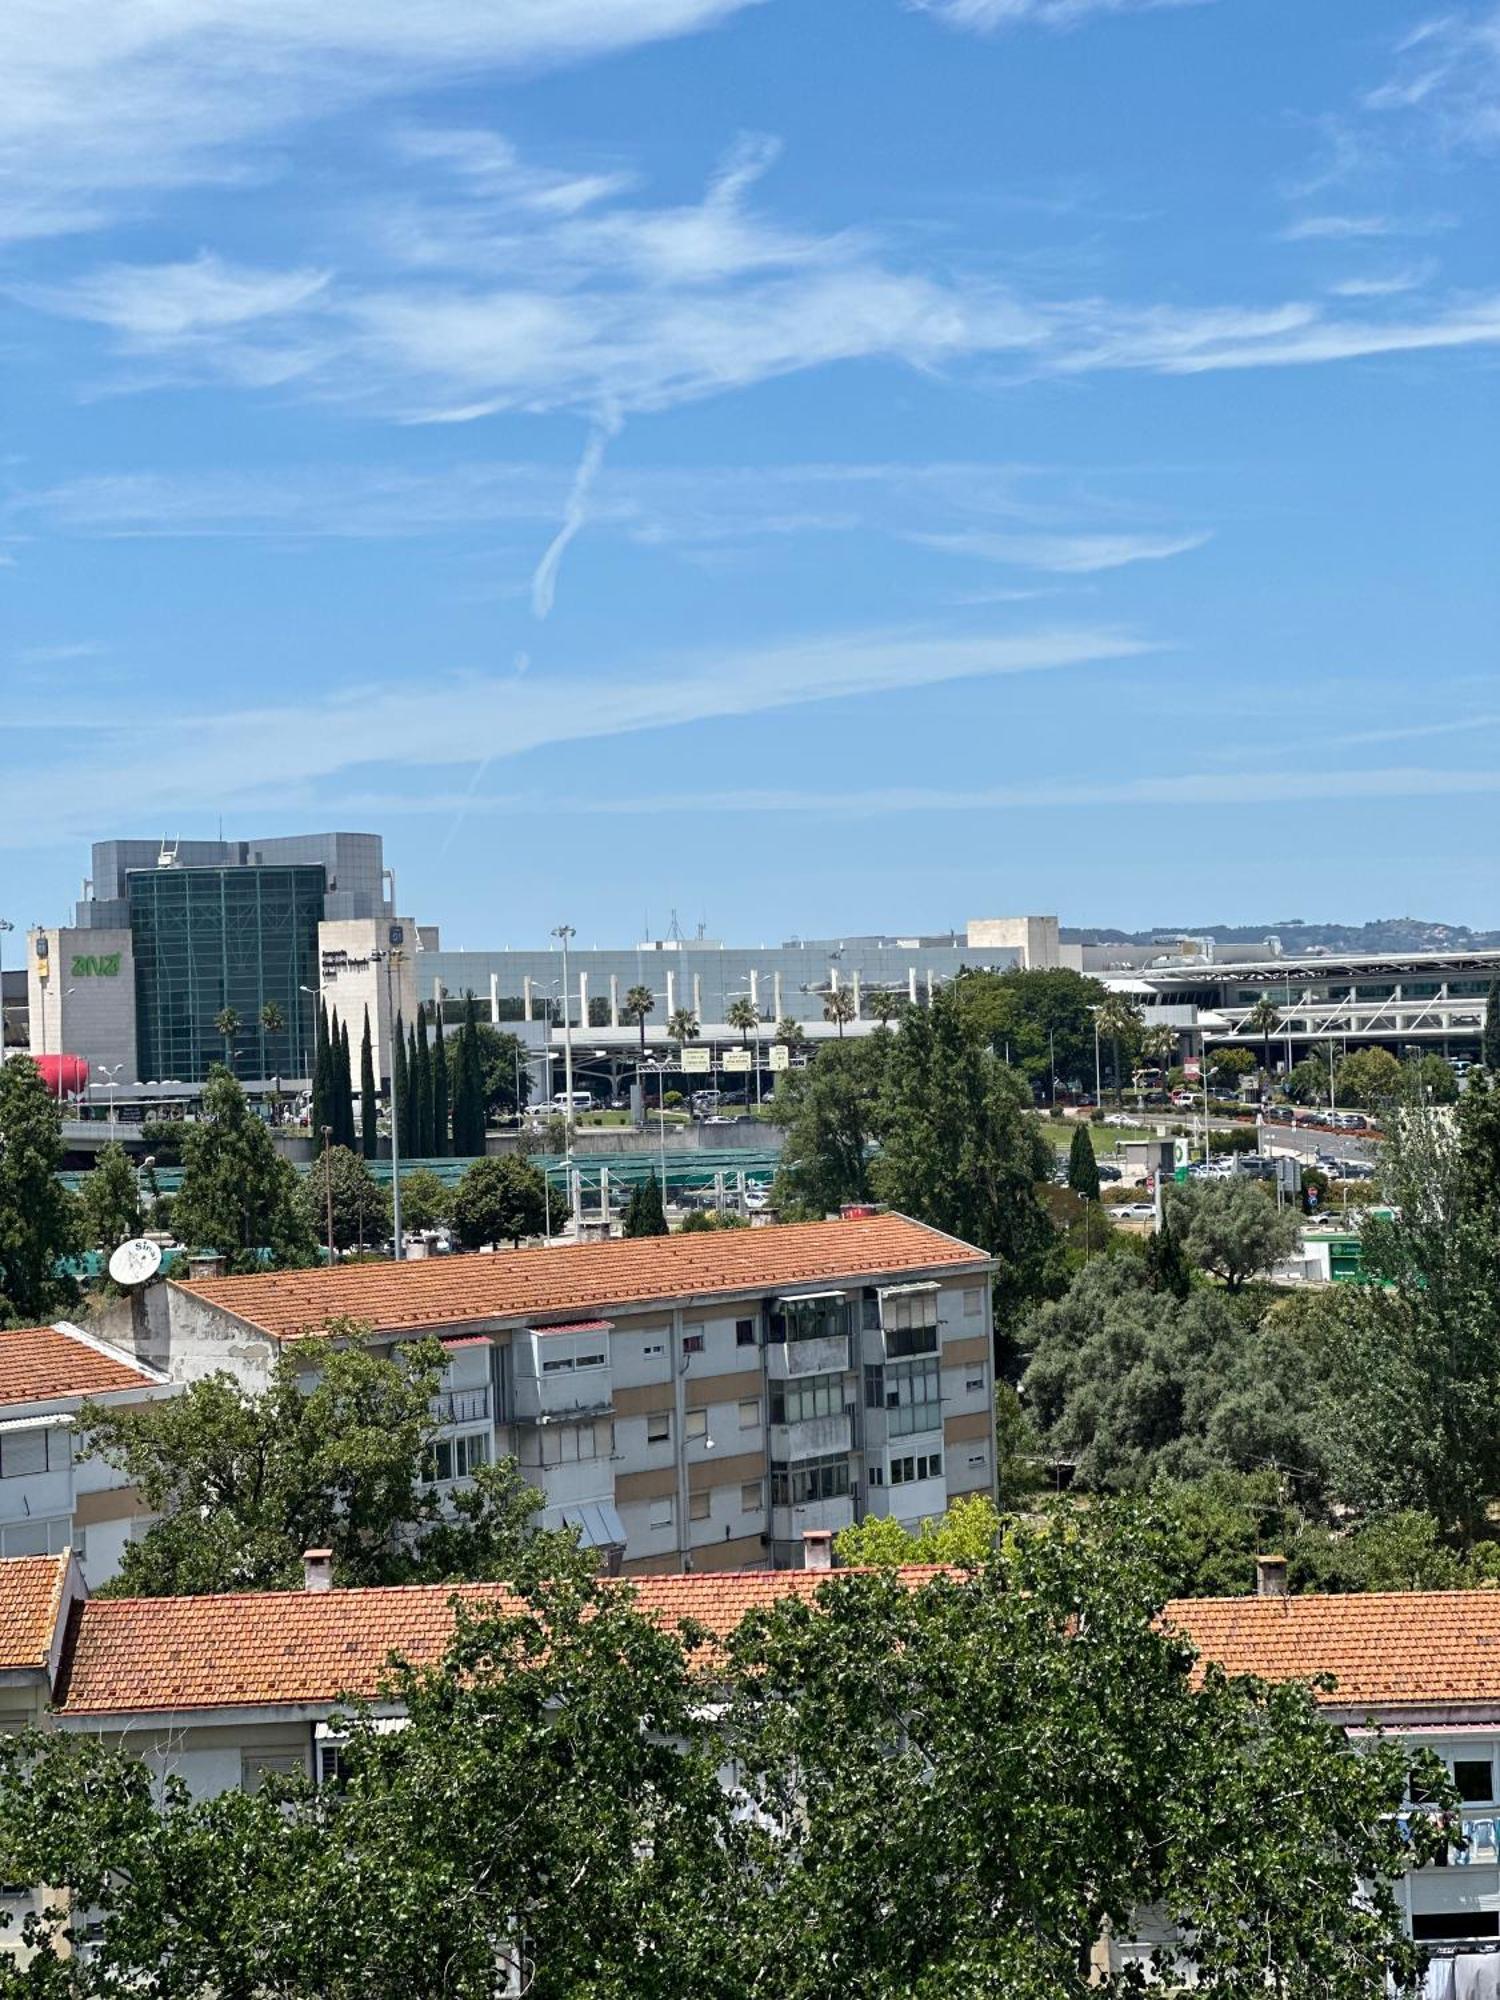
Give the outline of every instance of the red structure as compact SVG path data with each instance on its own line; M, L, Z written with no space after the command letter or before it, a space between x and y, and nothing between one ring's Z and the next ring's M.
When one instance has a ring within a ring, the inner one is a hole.
M87 1088L89 1080L89 1067L86 1059L70 1054L54 1055L48 1054L34 1059L43 1081L52 1097L58 1098L79 1096Z

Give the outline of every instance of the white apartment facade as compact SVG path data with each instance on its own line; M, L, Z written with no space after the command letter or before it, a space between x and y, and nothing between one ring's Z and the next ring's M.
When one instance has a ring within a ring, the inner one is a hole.
M992 1261L985 1252L897 1215L880 1214L746 1231L632 1240L158 1286L139 1317L142 1360L182 1381L226 1368L247 1382L263 1381L280 1346L296 1341L316 1374L316 1335L337 1316L359 1321L378 1350L430 1335L445 1347L437 1474L457 1484L492 1457L512 1456L543 1497L543 1525L570 1524L626 1572L797 1567L808 1529L836 1531L872 1513L913 1525L943 1512L954 1496L995 1490Z

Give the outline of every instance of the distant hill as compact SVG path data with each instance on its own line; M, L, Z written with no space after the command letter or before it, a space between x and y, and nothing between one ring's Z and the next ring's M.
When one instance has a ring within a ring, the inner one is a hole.
M1223 944L1258 944L1273 936L1279 938L1283 952L1293 956L1317 949L1351 953L1396 953L1431 950L1500 949L1500 931L1477 931L1463 925L1453 925L1410 917L1390 917L1357 925L1289 919L1250 925L1200 922L1161 925L1133 932L1103 927L1062 928L1061 938L1069 943L1146 945L1183 936L1208 936Z

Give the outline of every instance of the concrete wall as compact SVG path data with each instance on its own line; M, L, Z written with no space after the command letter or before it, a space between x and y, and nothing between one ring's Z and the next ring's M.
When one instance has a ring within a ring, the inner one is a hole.
M28 1006L32 1055L77 1054L88 1062L93 1101L107 1103L109 1094L97 1065L121 1065L117 1081L124 1086L139 1081L136 1056L134 967L129 929L94 929L50 928L28 934ZM48 945L45 960L37 954L41 939Z
M1023 967L1032 970L1057 968L1061 962L1060 953L1059 922L1057 916L1027 916L1021 917L970 920L966 928L967 943L973 948L982 950L1009 949L1020 951Z

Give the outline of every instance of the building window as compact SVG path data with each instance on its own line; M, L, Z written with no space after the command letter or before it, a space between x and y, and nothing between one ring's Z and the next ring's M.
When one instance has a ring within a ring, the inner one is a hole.
M64 1426L37 1426L0 1433L0 1478L31 1476L64 1469L72 1463L72 1432Z
M763 1490L761 1481L742 1483L740 1498L741 1511L750 1514L759 1514L763 1509Z
M543 1374L553 1374L572 1371L575 1365L573 1357L569 1355L544 1357L542 1366Z
M650 1502L649 1524L652 1529L662 1529L672 1527L674 1520L674 1504L670 1496Z
M935 1357L892 1364L885 1371L885 1403L889 1433L901 1436L942 1428L941 1391L939 1363Z
M890 1465L890 1482L892 1486L941 1477L943 1469L941 1453L906 1455L892 1459Z
M822 1297L779 1301L769 1317L767 1338L772 1344L818 1339L843 1338L848 1332L848 1307L841 1294Z
M474 1432L434 1440L430 1453L428 1477L430 1481L441 1484L472 1476L478 1468L490 1462L490 1438L488 1432Z
M711 1517L711 1494L706 1491L690 1495L689 1516L691 1520L704 1520Z
M578 1355L575 1362L576 1369L581 1370L601 1367L606 1364L606 1355L601 1352Z
M756 1345L755 1323L753 1319L738 1319L736 1323L736 1347L746 1347Z
M773 1381L769 1387L770 1421L774 1424L788 1424L841 1414L844 1407L844 1378L840 1372L786 1381Z
M669 1442L671 1437L671 1412L655 1412L648 1415L646 1419L646 1438L648 1444Z
M982 1392L985 1387L985 1380L983 1376L965 1378L965 1392L971 1394Z
M708 1412L704 1409L694 1409L686 1411L685 1422L685 1435L689 1441L705 1439L708 1434Z
M848 1457L839 1454L791 1465L773 1465L771 1469L771 1498L773 1506L800 1505L849 1495L850 1487Z
M642 1358L662 1358L665 1354L665 1343L659 1340L649 1340L642 1343Z
M1493 1768L1491 1758L1479 1759L1456 1759L1452 1767L1455 1786L1460 1800L1466 1803L1490 1803L1494 1796L1493 1783Z
M700 1324L685 1326L682 1345L684 1354L701 1354L704 1350L705 1342L704 1327Z
M760 1405L758 1399L745 1399L738 1402L739 1428L743 1430L758 1428L760 1423Z
M868 1484L873 1488L883 1487L885 1481L884 1468L876 1463L871 1463L867 1469Z
M964 1289L962 1300L962 1310L964 1318L975 1318L982 1315L983 1305L983 1293L979 1287Z
M987 1452L982 1451L968 1455L967 1462L970 1469L980 1469L985 1467L987 1463Z
M305 1772L305 1761L299 1752L248 1752L241 1755L241 1791L248 1793L258 1793L267 1782L283 1782Z
M59 1554L73 1543L77 1554L82 1561L81 1535L74 1539L68 1517L61 1517L50 1520L29 1518L0 1528L0 1558Z

